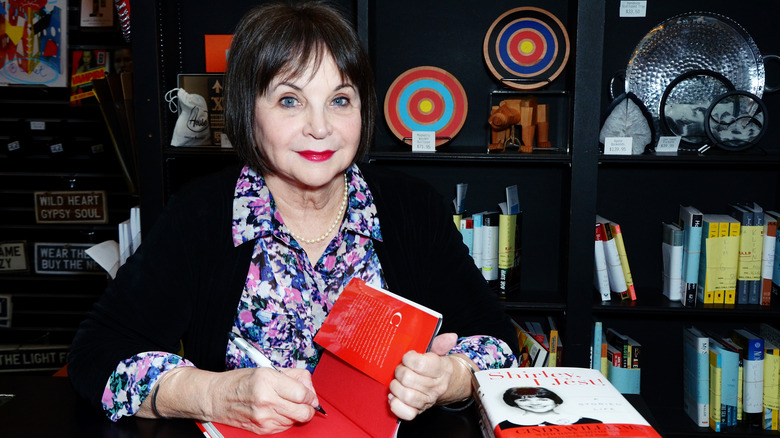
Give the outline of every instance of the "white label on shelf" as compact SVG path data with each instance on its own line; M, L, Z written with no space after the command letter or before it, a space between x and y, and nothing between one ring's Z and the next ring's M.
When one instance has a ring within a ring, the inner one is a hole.
M647 1L620 1L620 17L646 17Z
M604 155L632 155L632 137L605 137L605 142Z
M7 150L10 152L18 150L21 148L21 145L19 141L14 141L7 144Z
M681 136L661 136L656 146L656 153L677 153L681 139Z
M50 150L52 154L60 153L64 152L64 148L62 144L63 143L58 143L50 145Z
M30 129L33 130L45 130L46 128L46 122L42 121L31 121L30 124Z
M436 132L434 131L412 131L412 152L435 152Z

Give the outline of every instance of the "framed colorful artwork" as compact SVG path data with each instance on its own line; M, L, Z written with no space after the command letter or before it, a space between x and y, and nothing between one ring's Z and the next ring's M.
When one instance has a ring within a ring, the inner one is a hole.
M66 87L68 83L67 18L67 0L10 0L0 3L0 86L19 85L29 85L53 87Z

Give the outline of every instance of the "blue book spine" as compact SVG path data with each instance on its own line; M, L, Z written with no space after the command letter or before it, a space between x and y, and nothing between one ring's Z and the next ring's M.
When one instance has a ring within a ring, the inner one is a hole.
M700 256L702 237L702 228L703 218L701 212L683 213L691 208L681 210L681 221L680 225L683 229L683 242L682 289L682 304L687 307L691 307L696 305L696 294L698 282Z

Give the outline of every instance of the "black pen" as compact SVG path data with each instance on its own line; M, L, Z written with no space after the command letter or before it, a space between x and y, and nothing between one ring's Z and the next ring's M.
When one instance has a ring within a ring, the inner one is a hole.
M241 337L230 331L229 337L236 347L246 354L248 358L260 368L272 368L277 371L282 372L273 363L272 361L255 348L252 344ZM327 414L322 407L319 405L314 409L327 416Z

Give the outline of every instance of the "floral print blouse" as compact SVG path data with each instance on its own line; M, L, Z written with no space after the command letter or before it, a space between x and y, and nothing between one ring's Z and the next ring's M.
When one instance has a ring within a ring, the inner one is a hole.
M371 240L382 240L379 220L371 193L357 166L352 165L347 171L349 204L339 232L314 264L285 226L262 176L245 166L237 182L233 206L233 239L235 247L254 240L254 250L243 292L239 301L232 331L250 341L279 367L305 368L313 373L320 355L320 348L312 341L346 283L356 276L375 286L385 288L381 265ZM135 414L162 374L171 369L182 366L196 366L187 359L171 353L150 351L137 354L121 362L109 378L102 399L103 409L111 420ZM507 344L498 339L485 336L459 338L451 353L465 353L482 369L511 366L515 364L515 358ZM226 350L226 370L255 366L229 341Z

